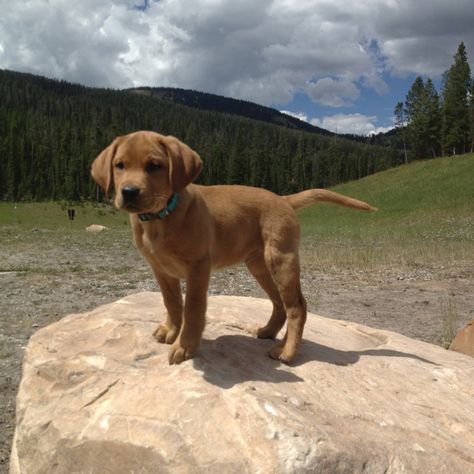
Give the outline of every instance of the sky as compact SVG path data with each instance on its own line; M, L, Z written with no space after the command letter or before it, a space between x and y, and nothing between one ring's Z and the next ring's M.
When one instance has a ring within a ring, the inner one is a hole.
M474 72L474 0L79 0L0 0L0 68L32 73L97 87L122 88L141 86L164 86L191 89L247 100L275 108L332 131L364 135L390 129L393 125L393 112L397 102L403 100L416 76L431 77L440 89L443 72L449 68L459 44L464 41L472 71Z

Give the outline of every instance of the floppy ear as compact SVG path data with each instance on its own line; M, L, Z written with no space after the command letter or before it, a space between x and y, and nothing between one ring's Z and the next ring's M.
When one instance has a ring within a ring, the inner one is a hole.
M174 192L177 192L183 189L195 179L199 174L202 168L202 161L198 154L189 147L174 137L168 135L164 140L170 161L170 181Z
M113 186L113 175L112 162L118 147L119 141L117 138L95 158L92 164L91 171L92 178L96 181L96 183L105 191L106 197Z

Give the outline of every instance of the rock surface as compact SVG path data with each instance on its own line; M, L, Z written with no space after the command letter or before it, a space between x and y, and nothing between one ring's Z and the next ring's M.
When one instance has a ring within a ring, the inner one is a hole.
M463 328L459 331L450 346L450 349L458 352L466 354L474 358L474 320L472 320Z
M210 297L207 325L199 356L178 366L167 365L168 346L156 344L151 333L164 314L160 293L138 293L85 314L71 315L35 333L26 350L17 403L17 423L10 468L11 474L62 473L298 473L474 473L474 364L470 357L392 333L309 314L299 358L290 366L282 365L264 355L274 342L257 339L250 336L250 329L267 321L271 307L269 301L250 298L218 296Z

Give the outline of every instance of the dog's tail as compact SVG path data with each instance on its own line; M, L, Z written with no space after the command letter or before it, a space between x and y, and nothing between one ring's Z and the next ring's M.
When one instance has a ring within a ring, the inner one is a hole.
M310 189L295 194L283 196L284 198L295 210L304 208L318 202L330 202L342 206L367 211L376 211L379 210L362 201L352 198L343 195L335 192L323 189Z

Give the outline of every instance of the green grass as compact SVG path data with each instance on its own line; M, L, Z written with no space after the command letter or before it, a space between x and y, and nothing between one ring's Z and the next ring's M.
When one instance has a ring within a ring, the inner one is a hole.
M42 275L74 274L85 274L100 266L101 260L92 262L73 259L69 255L78 256L78 249L84 256L88 253L95 255L99 252L112 251L119 255L122 250L132 247L128 214L116 210L110 205L99 205L88 203L69 206L55 202L33 203L12 203L0 202L0 272L17 272L19 277L35 274ZM110 230L97 234L86 232L86 227L92 224L105 225ZM69 221L67 212L68 208L75 208L75 220Z
M474 154L423 161L393 169L333 188L337 191L366 201L380 209L376 212L367 213L325 204L316 205L299 212L302 231L302 254L306 264L314 263L323 268L337 267L360 268L394 264L415 265L440 265L458 261L472 261L474 253ZM4 246L20 253L22 248L33 241L38 245L53 247L59 243L77 245L83 247L125 243L131 242L127 215L108 205L85 204L70 206L60 203L4 203L0 204L0 238ZM91 235L83 231L89 224L101 224L115 230L97 235ZM74 207L77 216L73 222L68 220L67 207ZM25 270L7 265L2 271ZM68 271L80 271L77 267L72 266Z
M97 205L89 203L68 206L62 203L53 202L35 203L12 203L0 202L0 227L12 226L40 232L63 230L82 230L90 224L99 224L111 227L123 226L128 224L128 218L126 214L115 210L112 206L106 205ZM73 221L68 220L67 209L74 208L77 215Z
M414 265L424 263L443 263L471 258L474 247L474 154L423 161L399 167L333 188L335 191L364 200L378 208L378 212L366 213L324 204L314 206L301 211L299 215L302 229L303 247L313 254L317 250L319 264L336 260L347 266L376 263L388 264L394 262ZM329 254L326 260L320 252Z

